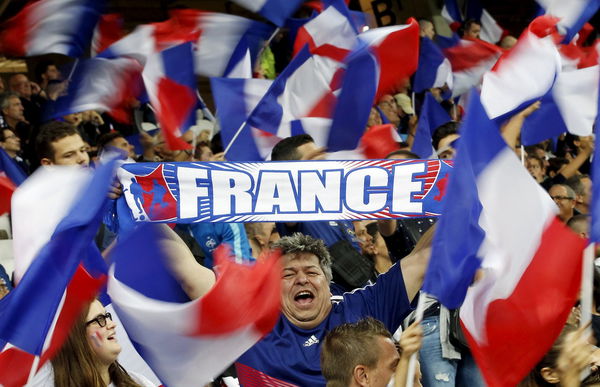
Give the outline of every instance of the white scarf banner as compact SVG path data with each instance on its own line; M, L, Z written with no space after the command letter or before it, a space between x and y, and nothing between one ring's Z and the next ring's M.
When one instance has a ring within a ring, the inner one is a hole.
M373 160L339 161L323 160L319 161L146 163L126 164L119 169L118 174L124 190L124 196L135 220L142 221L187 223L198 222L285 222L331 220L349 220L439 216L453 162L444 160Z

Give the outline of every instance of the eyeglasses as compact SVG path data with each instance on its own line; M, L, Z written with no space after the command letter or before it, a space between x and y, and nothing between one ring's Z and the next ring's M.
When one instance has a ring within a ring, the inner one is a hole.
M113 322L111 313L107 312L106 314L97 316L97 317L85 323L86 327L89 325L93 323L97 323L100 327L105 327L107 324L107 319Z
M575 199L567 196L551 196L551 199L556 200L573 200Z

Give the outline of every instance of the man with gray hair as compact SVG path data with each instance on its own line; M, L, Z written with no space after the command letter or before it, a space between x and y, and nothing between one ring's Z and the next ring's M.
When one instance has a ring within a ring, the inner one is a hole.
M574 210L576 202L576 197L575 193L571 187L565 184L555 184L550 188L549 192L550 196L558 206L559 212L558 216L561 221L566 223L574 214Z
M282 252L281 295L281 316L272 331L240 357L235 364L241 385L325 386L325 380L321 374L320 361L321 344L327 332L344 323L357 321L369 316L380 320L389 331L396 331L411 309L411 305L421 286L429 260L433 230L433 226L421 238L410 254L379 277L376 284L344 294L339 301L332 301L329 286L331 278L331 258L322 240L298 233L282 238L273 245ZM214 286L214 273L196 262L191 254L183 252L170 262L170 266L185 292L193 299L204 296Z

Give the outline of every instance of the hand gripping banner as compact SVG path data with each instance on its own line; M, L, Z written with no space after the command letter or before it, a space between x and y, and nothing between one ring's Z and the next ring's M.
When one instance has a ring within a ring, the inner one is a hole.
M290 222L301 221L379 219L402 217L427 217L439 215L449 175L452 168L451 162L443 160L380 160L334 161L318 161L146 163L126 164L120 168L119 175L123 188L125 199L136 221L189 223L196 222Z

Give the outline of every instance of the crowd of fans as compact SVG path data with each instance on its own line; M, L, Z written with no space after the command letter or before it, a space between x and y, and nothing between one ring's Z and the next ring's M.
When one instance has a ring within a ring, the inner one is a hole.
M172 238L190 253L173 259L178 263L171 266L190 299L202 297L215 281L212 253L222 242L234 246L236 255L255 260L274 246L283 252L282 295L282 316L272 332L244 354L226 374L238 376L241 385L289 385L368 386L405 385L411 355L418 352L420 361L414 385L435 386L448 385L483 386L484 382L467 346L460 338L460 326L452 323L456 312L445 308L433 298L426 299L423 322L416 321L412 308L415 304L428 262L435 219L418 218L400 220L275 223L200 223L176 226ZM129 162L168 161L225 161L219 139L209 131L187 131L183 139L194 146L193 151L171 151L160 134L143 130L140 122L122 126L102 112L86 111L46 120L46 102L56 99L64 90L65 77L53 62L41 62L35 72L35 82L25 74L13 74L0 83L0 146L27 176L49 165L77 165L90 168L101 162L105 151L116 148L124 152ZM560 219L585 239L588 235L591 188L590 161L594 146L593 140L567 134L534 146L522 148L518 140L522 121L540 106L534 103L501 127L503 136L535 180L546 190L560 210ZM142 376L126 370L116 361L120 348L115 336L113 318L97 300L84 311L61 350L39 379L57 386L146 386L152 384ZM581 385L598 384L598 349L581 338L583 334L570 320L554 346L523 382L523 386L579 385L579 371L591 365L592 373ZM395 94L383 96L372 108L366 130L373 126L391 122L403 139L388 157L404 159L419 158L411 152L422 95L417 95L414 105L409 82ZM439 101L453 119L435 130L432 143L440 159L452 159L456 153L455 143L460 137L461 108L442 98L445 89L428 90ZM271 160L317 160L325 158L326 150L318 147L309 135L298 135L281 140L272 151ZM107 248L116 235L108 224L98 231L97 243L101 249ZM0 265L0 299L12 289L11 277ZM420 21L422 39L432 39L435 33L432 22ZM481 26L477 21L465 24L464 34L477 39ZM510 48L516 40L507 36L500 44L502 48ZM122 194L116 185L110 194L115 198ZM137 140L137 152L128 138Z

